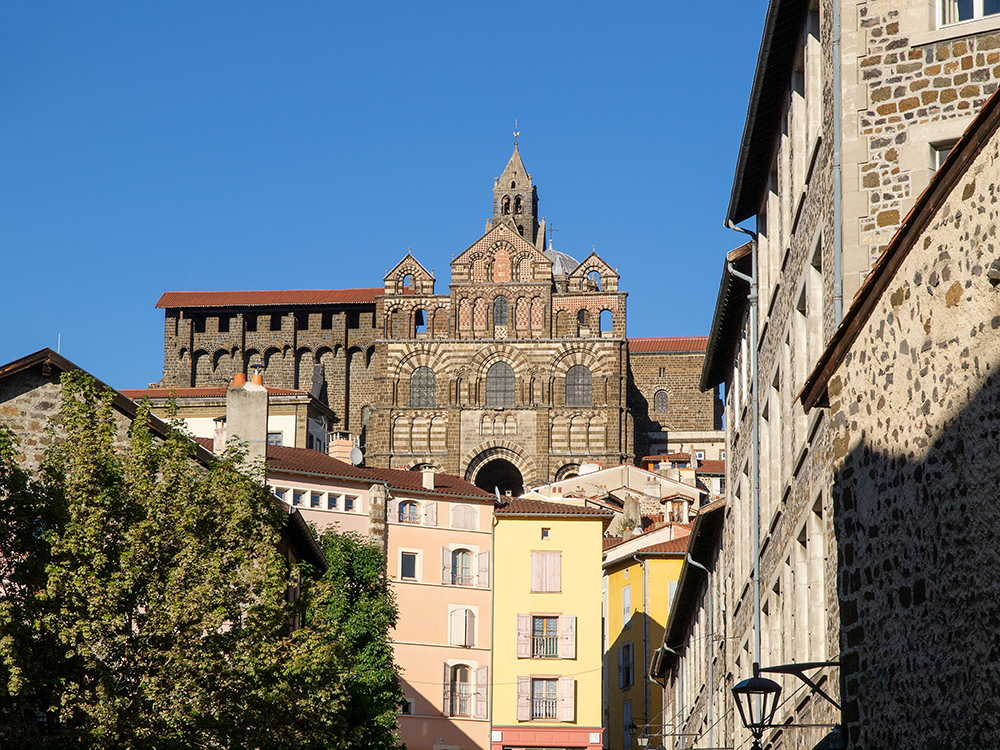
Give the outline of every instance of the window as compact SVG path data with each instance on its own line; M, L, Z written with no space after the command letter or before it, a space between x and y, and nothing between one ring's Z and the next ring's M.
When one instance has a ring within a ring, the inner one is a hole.
M401 715L413 715L414 711L414 702L412 699L402 698L400 701L398 712Z
M619 670L619 688L626 689L634 685L633 645L631 642L627 642L618 648Z
M537 616L532 618L532 641L531 658L558 658L558 618L554 616Z
M561 552L557 551L551 552L531 551L531 592L561 592Z
M700 461L705 460L705 452L703 451L696 451L695 453L695 457Z
M541 537L543 540L551 538L550 537L550 528L544 528L544 526L541 530Z
M371 417L372 412L372 408L369 404L362 407L361 414L361 424L362 428L366 427ZM412 382L411 384L411 390L412 388Z
M282 432L267 432L267 444L273 446L282 446Z
M941 0L941 25L947 25L982 18L1000 13L1000 0Z
M666 368L662 366L658 368L658 376L660 377L664 377Z
M932 156L932 166L935 171L941 167L955 145L956 141L952 141L944 143L931 144Z
M295 490L293 493L293 506L303 506L304 491Z
M230 331L230 318L228 314L224 314L218 318L218 331L221 333L226 333Z
M462 665L457 665L451 668L451 677L449 689L450 709L447 713L451 716L470 716L470 670L468 666Z
M497 408L510 407L514 406L514 393L515 387L514 372L510 365L504 362L497 362L488 369L486 376L486 406Z
M632 744L632 738L629 727L632 722L632 708L631 699L623 702L622 718L623 734L623 748L631 748Z
M463 608L451 610L449 627L450 635L449 644L467 647L475 647L476 639L476 618L473 609Z
M436 403L436 380L434 372L431 368L424 366L415 369L411 375L410 382L410 407L434 407Z
M516 614L516 658L521 659L546 659L550 658L569 659L576 659L576 616L545 614L540 615Z
M417 580L417 562L418 554L414 552L402 552L400 559L400 578L407 580Z
M566 406L583 406L588 407L592 405L592 376L590 370L586 366L577 364L569 368L566 375Z
M328 493L327 508L329 510L338 510L338 496L332 493Z
M531 719L536 720L558 720L558 684L556 679L532 679Z
M507 326L509 317L509 304L507 298L501 295L495 299L493 313L494 321L494 326Z
M357 498L355 496L345 495L344 498L344 511L354 511Z
M464 505L455 505L452 509L452 527L462 529L473 529L477 528L476 517L476 511L472 506Z
M622 627L626 628L630 627L632 614L631 597L631 590L630 585L623 586L622 595Z
M321 508L321 493L313 492L310 495L310 508Z
M456 585L470 586L473 584L472 577L471 563L472 557L470 552L466 550L455 550L451 556L451 584Z
M419 507L416 502L408 501L400 502L399 509L399 513L398 518L400 523L406 523L417 524L420 522Z
M666 413L668 406L668 394L664 389L656 392L654 399L654 411L660 413Z

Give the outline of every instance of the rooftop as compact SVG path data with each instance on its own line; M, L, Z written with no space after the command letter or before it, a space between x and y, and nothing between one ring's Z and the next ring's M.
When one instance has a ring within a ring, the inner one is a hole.
M633 354L640 353L691 352L705 352L708 344L708 336L699 336L697 337L665 337L643 338L628 338L628 344L629 352Z
M358 289L308 290L240 291L169 291L164 293L156 304L156 308L196 308L253 306L268 307L309 306L341 304L373 304L376 297L384 293L384 288L364 288Z

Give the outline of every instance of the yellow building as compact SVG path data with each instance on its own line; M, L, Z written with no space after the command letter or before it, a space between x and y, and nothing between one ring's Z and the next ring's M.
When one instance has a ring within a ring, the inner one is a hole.
M536 500L511 499L495 510L494 546L497 565L494 578L493 632L492 750L516 748L584 748L596 750L602 746L602 672L601 561L603 533L613 516L607 511Z
M685 537L643 544L643 537L635 538L607 551L604 564L606 595L606 659L605 700L609 750L626 750L632 747L634 740L629 728L632 723L638 735L649 735L652 746L659 746L663 722L663 692L661 686L646 678L653 652L661 643L672 597L681 569L689 539Z

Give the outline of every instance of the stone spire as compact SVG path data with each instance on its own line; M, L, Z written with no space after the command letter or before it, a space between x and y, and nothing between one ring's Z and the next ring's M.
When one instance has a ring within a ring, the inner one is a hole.
M544 246L544 235L539 233L537 210L537 192L532 183L532 177L525 169L515 140L514 151L501 176L495 179L492 226L497 225L501 221L506 221L512 224L525 239L537 246L540 241Z

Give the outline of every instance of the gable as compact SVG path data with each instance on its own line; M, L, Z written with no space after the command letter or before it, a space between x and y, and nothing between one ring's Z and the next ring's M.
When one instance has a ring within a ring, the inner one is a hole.
M618 287L619 274L596 253L592 251L569 275L569 291L617 291Z
M408 252L406 256L400 261L396 265L383 279L385 284L384 290L386 295L413 294L434 294L434 276ZM409 284L407 285L407 277L409 277Z
M520 235L508 221L504 220L493 227L451 262L452 283L471 282L507 283L512 282L547 282L551 280L552 264L548 258Z

